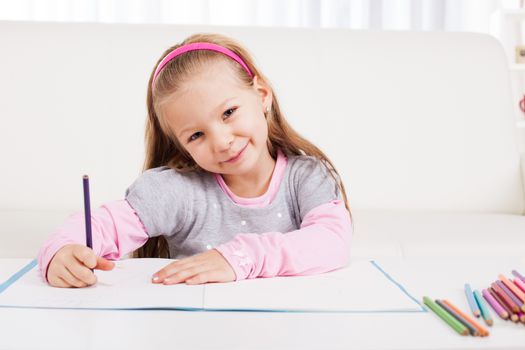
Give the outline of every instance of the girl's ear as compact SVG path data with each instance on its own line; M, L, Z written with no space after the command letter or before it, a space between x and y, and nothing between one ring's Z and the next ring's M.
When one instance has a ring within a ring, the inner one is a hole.
M263 112L264 112L268 111L271 107L272 106L273 96L271 88L263 81L259 80L258 76L254 76L253 81L253 87L260 97L260 100L263 108Z

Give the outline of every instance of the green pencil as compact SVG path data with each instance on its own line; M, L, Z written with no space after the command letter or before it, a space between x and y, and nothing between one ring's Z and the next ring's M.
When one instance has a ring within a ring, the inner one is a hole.
M448 324L458 333L462 335L466 335L470 333L467 328L451 315L431 299L427 296L424 296L423 299L424 304L428 306L431 310Z

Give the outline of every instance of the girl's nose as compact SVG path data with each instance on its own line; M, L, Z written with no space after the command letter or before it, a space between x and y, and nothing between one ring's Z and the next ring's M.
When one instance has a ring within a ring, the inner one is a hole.
M226 151L230 148L233 142L234 138L233 134L226 128L222 127L224 128L219 128L215 130L213 137L213 147L214 151L218 153Z

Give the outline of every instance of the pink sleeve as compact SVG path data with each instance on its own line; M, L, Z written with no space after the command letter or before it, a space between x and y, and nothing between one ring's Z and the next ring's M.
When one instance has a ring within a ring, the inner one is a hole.
M350 216L342 200L335 200L319 206L307 213L302 222L300 229L286 233L274 232L269 232L261 234L239 234L232 240L216 248L225 258L235 271L237 280L261 277L304 275L322 273L346 266L349 260L350 252L350 242L352 231Z
M91 216L92 224L93 249L96 254L105 258L115 260L120 258L124 255L142 246L147 241L148 236L144 227L134 210L125 199L108 203L93 211ZM38 254L38 263L43 277L47 279L47 268L51 260L57 251L66 244L86 244L84 213L78 213L70 216L47 240L41 248Z

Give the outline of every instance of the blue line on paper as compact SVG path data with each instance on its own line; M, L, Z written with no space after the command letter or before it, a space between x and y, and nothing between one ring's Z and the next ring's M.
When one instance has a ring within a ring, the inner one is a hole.
M35 259L28 264L20 270L13 275L8 279L0 285L0 293L2 293L25 274L37 265L37 260Z
M415 298L407 291L405 287L398 282L392 277L384 270L382 269L376 261L372 260L369 262L371 263L380 271L384 274L386 278L390 280L393 283L408 297L416 303L417 303L423 312L428 312L419 301Z

